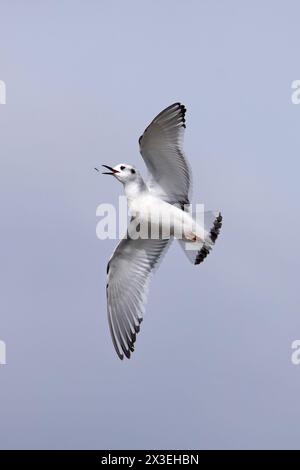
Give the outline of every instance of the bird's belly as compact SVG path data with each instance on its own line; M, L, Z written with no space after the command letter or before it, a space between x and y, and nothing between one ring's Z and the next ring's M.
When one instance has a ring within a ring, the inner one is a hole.
M152 235L158 233L158 231L163 238L167 238L174 234L176 238L184 238L184 233L193 231L195 227L195 224L192 218L189 214L174 206L163 201L149 196L151 197L140 198L140 200L133 201L131 205L130 210L133 216L138 218L138 219L144 226L151 227L151 231Z

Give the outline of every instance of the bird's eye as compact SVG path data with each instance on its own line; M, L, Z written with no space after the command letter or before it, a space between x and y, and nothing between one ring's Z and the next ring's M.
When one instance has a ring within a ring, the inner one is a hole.
M120 170L124 170L125 168L125 166L120 166Z
M134 174L137 172L133 169L131 169L131 173Z

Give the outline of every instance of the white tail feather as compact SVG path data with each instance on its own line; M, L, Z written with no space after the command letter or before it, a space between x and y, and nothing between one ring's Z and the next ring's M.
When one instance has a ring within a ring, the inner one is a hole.
M222 217L220 212L210 211L204 211L204 229L207 234L205 238L204 242L196 241L188 241L181 239L177 239L180 245L191 263L196 265L201 263L204 260L211 250L215 242L218 237L222 224Z

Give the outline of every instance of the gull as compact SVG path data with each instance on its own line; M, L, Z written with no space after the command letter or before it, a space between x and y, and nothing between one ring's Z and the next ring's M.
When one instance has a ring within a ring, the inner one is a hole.
M125 356L129 359L134 349L134 344L143 319L148 288L150 278L174 238L178 238L180 244L191 262L195 265L200 264L210 252L219 234L222 224L221 212L205 212L203 223L198 223L190 210L191 171L182 149L186 109L181 103L174 103L156 116L139 139L140 152L149 173L149 179L146 183L137 169L131 165L122 163L113 167L102 165L109 171L102 174L112 175L123 184L131 219L127 232L114 251L107 265L107 286L106 284L108 322L114 347L118 356L122 360ZM152 232L146 237L136 237L130 228L148 227L158 229L158 236L151 236ZM179 233L182 237L174 237ZM207 221L212 215L212 220Z

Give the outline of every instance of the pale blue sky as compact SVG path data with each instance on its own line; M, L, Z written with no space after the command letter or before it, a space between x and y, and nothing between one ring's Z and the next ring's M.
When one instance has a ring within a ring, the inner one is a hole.
M299 204L300 106L291 104L291 82L300 78L299 57L299 2L295 1L125 1L0 1L0 79L7 83L7 104L0 106L1 177L1 260L0 339L7 343L7 366L0 366L0 448L182 448L191 449L236 448L299 448L300 390L300 366L291 365L291 343L300 336L299 275ZM95 174L93 167L102 164L132 163L144 171L136 140L154 115L174 101L182 101L187 107L186 151L194 174L194 201L204 202L207 208L223 210L224 228L215 249L205 263L194 269L174 243L152 282L147 311L132 360L120 362L113 351L106 318L105 280L106 264L116 242L96 240L96 206L102 202L116 202L122 188L116 181Z

